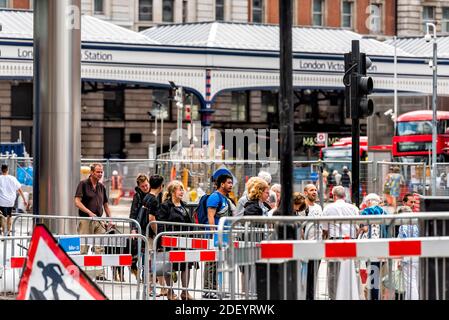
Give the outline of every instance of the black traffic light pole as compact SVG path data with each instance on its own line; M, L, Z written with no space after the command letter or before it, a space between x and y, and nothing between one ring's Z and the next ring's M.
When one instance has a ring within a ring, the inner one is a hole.
M358 97L358 73L360 65L360 50L358 41L352 41L352 55L351 53L352 66L356 65L355 66L351 75L351 86L350 90L351 96L351 107L352 129L352 183L351 187L352 193L352 201L357 207L360 203L359 183L360 177L360 127L357 97Z
M359 40L352 40L352 52L348 53L344 55L345 63L345 74L343 80L345 87L346 117L351 117L352 121L352 202L358 206L360 202L360 119L365 118L373 114L374 105L371 99L367 99L367 95L371 93L373 89L373 83L372 78L366 76L366 70L370 67L371 62L364 53L360 53ZM350 80L348 83L348 77Z
M280 211L282 216L293 215L293 201L292 197L293 187L293 83L292 27L293 17L293 5L292 0L284 0L279 1L280 33L280 106L279 110L280 120L280 156L281 164L280 171L282 189ZM298 298L297 291L297 265L296 261L286 261L272 262L258 261L256 265L257 296L259 300L295 300ZM295 239L297 231L293 226L280 225L278 229L278 236L280 240Z
M280 122L280 176L282 188L280 206L280 211L282 215L293 215L293 201L292 197L293 189L293 113L293 64L292 41L292 30L293 20L292 11L293 9L292 0L279 1L280 33L280 106L279 110Z

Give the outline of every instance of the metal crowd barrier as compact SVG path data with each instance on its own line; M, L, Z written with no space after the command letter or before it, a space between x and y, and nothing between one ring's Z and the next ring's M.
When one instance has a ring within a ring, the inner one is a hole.
M97 221L101 223L111 222L115 224L115 229L122 233L128 232L133 229L137 229L138 233L141 234L141 229L140 225L136 220L128 218L112 217L91 217L69 216L41 215L25 214L13 214L12 223L12 236L25 236L30 235L36 223L44 223L50 230L55 231L59 234L73 234L77 233L78 225L80 221ZM109 230L105 230L105 232Z
M148 299L148 274L149 266L148 261L143 260L139 251L137 255L135 279L132 275L131 269L133 264L133 257L130 252L120 245L114 248L113 244L126 243L137 239L141 242L144 249L148 247L148 241L144 236L133 234L111 235L54 235L57 240L69 237L75 237L80 238L81 246L89 246L88 254L82 254L74 253L70 255L77 265L84 270L89 277L96 283L109 299L116 300ZM29 243L31 236L11 236L9 237L0 237L0 253L2 256L0 259L0 274L1 278L0 285L0 297L14 299L17 293L21 274L26 258L28 247L23 246L22 243ZM120 279L114 278L117 274L121 275ZM96 278L98 275L103 279Z
M152 271L151 285L154 293L153 297L172 298L172 293L179 297L184 292L184 299L187 291L195 299L219 299L231 295L226 291L218 291L218 282L228 281L222 278L223 274L217 273L218 265L223 263L224 252L218 248L216 227L211 230L210 225L154 221L149 224L146 232L148 236L151 225L158 225L159 233L149 242L153 242L153 248L150 252ZM243 247L243 242L237 239L243 238L248 229L238 228L235 232L240 234L235 241L229 242L229 246ZM194 280L187 284L186 279L191 273ZM256 229L251 233L266 232L266 229ZM180 278L175 286L172 281L172 277ZM184 270L184 274L178 277L178 270ZM166 279L161 279L164 274Z
M193 299L218 299L216 266L219 256L218 251L214 244L213 236L217 231L173 231L171 232L162 232L157 234L154 240L157 244L157 250L153 250L151 254L152 259L151 264L153 293L158 289L168 294L162 297L172 300L180 298L184 300ZM156 278L164 277L165 283L160 283ZM177 278L176 283L173 281Z
M270 172L272 176L272 184L279 183L280 179L279 161L245 160L201 160L179 159L81 159L82 166L96 162L104 165L104 183L109 194L112 187L112 172L116 170L122 178L122 189L124 193L122 199L131 200L134 193L136 175L140 173L162 175L166 181L170 181L173 173L176 172L176 179L183 181L187 180L188 188L187 192L192 191L190 201L194 202L198 200L197 187L210 194L214 189L210 177L214 171L224 165L230 169L238 183L233 190L237 197L243 194L245 187L244 183L252 176L256 176L262 170ZM387 174L393 167L398 166L406 184L401 188L401 196L406 192L425 194L430 193L430 167L422 163L380 162L362 161L360 169L360 191L362 196L372 192L383 194ZM344 166L351 167L351 163L347 161L294 161L294 191L303 191L304 186L309 183L314 183L319 191L320 204L331 200L330 194L333 187L331 176L335 170L341 175ZM32 158L0 157L1 160L8 163L10 167L10 174L18 176L28 192L32 193L32 176L25 170L32 167ZM449 195L449 185L447 177L449 173L449 166L445 163L437 163L437 195ZM392 200L386 195L387 200Z
M446 231L449 220L449 213L440 213L417 213L394 215L342 217L236 217L220 219L218 234L219 251L224 250L223 259L218 271L229 282L221 284L220 290L230 290L230 299L370 299L374 300L411 299L449 299L449 287L446 283L449 266ZM335 226L333 234L338 236L333 239L327 240L316 239L308 241L304 229L311 224L318 230L321 225L328 224ZM233 240L223 241L227 237L240 240L245 245L236 247L226 245ZM247 228L247 237L239 238L237 229ZM370 238L376 228L380 230L380 239ZM259 237L254 237L252 230L266 228L266 232L259 232ZM369 236L365 237L358 230L368 229ZM400 238L404 233L408 233L404 238Z

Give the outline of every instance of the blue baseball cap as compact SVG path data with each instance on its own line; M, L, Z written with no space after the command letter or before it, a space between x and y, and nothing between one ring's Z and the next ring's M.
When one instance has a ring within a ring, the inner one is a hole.
M229 175L234 178L233 175L227 168L223 167L218 169L213 173L212 177L213 181L215 181L217 180L219 176L224 175Z

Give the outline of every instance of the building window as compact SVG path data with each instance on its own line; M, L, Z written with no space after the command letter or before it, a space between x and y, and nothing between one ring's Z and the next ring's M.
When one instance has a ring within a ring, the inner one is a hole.
M428 6L424 6L423 9L422 24L423 22L423 31L426 32L427 32L427 28L426 24L429 23L435 23L435 7Z
M153 1L151 0L139 0L139 20L142 21L152 21L153 19Z
M187 0L183 0L183 15L182 19L183 23L186 23L188 20L188 2Z
M126 158L126 154L123 152L124 146L124 129L120 128L104 128L104 158L113 158L117 159L117 158L121 159Z
M170 94L170 90L168 89L153 89L152 92L152 100L153 102L157 101L159 103L167 109L167 119L172 119L171 115L170 102L171 99Z
M33 119L33 83L19 83L21 84L11 86L11 117L18 119Z
M342 27L345 28L352 28L352 19L353 3L349 1L343 1L342 6Z
M261 91L262 110L262 114L266 115L265 121L272 123L270 124L275 124L278 120L278 100L279 96L277 92L275 91Z
M8 8L8 0L0 0L0 8Z
M216 0L215 5L215 20L218 21L224 21L224 0Z
M104 1L102 0L94 0L94 14L99 15L103 15L104 13Z
M12 126L11 129L11 141L17 141L21 138L21 141L25 143L26 152L31 156L32 156L33 134L33 128L30 126Z
M124 116L125 94L123 88L111 87L106 87L104 93L104 116L105 120L124 120Z
M323 16L324 0L314 0L313 3L313 10L312 14L313 20L313 25L316 26L322 26L323 24Z
M371 33L377 34L381 32L382 27L382 6L379 4L371 4L369 10L370 15L369 20L369 25L367 26Z
M231 121L246 121L248 120L249 98L249 92L247 91L233 91L232 94L231 117Z
M263 0L252 0L252 22L257 23L263 23L264 21L263 17L264 15L263 4Z
M449 33L449 7L443 7L442 10L442 32L447 33Z
M174 22L174 0L163 0L163 22Z
M139 26L138 28L138 32L140 32L148 29L149 28L151 27L149 26Z

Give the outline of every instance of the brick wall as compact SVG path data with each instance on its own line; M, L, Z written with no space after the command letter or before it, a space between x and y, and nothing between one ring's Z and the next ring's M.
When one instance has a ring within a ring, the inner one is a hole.
M30 9L30 0L13 0L12 7L15 9Z
M299 25L307 26L312 24L312 0L300 0L297 6L297 10L298 24Z
M366 12L370 4L370 0L356 0L358 1L354 1L353 18L356 33L367 34L371 33L366 24L366 22L370 14Z
M396 18L396 12L395 1L391 1L387 0L385 1L384 2L384 11L385 15L384 32L385 35L391 36L395 35L396 31L396 21L395 16Z
M267 20L266 22L270 24L279 24L279 0L267 0L266 5L266 13Z
M333 0L329 1L326 1L326 25L330 27L340 27L341 25L341 1L339 0Z

